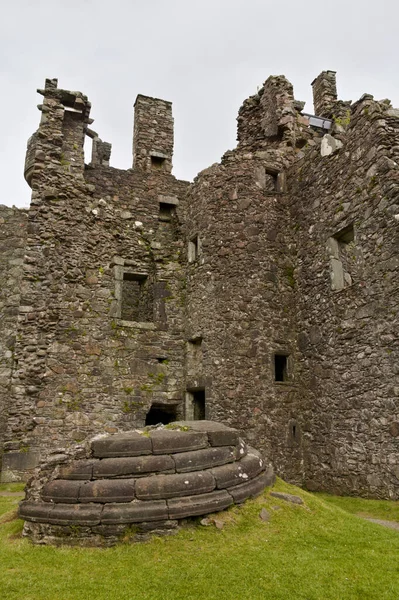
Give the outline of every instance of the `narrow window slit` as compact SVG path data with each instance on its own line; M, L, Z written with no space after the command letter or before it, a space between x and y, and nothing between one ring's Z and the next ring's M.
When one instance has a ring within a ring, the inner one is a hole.
M282 354L274 354L274 378L276 382L284 382L288 380L288 355Z

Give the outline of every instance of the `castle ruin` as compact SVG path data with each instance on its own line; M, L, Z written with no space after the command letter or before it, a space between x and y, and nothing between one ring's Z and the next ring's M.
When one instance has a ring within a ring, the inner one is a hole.
M171 102L139 95L135 104L132 169L122 170L109 166L111 147L91 129L90 102L82 93L58 89L57 80L46 80L39 128L29 141L24 175L33 192L29 211L0 206L0 440L3 481L25 480L40 461L102 432L115 433L161 422L209 419L237 428L272 462L279 476L309 489L399 499L399 288L399 112L386 100L376 102L370 94L353 103L337 100L335 72L325 71L313 81L314 115L306 114L285 76L269 77L257 94L244 101L238 115L238 147L196 177L192 184L172 176L173 123ZM84 136L92 137L91 164L84 165Z

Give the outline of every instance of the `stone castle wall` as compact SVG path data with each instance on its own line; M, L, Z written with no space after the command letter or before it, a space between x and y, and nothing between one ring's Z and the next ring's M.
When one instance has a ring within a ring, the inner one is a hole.
M26 227L27 217L26 211L0 205L0 448L3 449L5 431L10 407L10 398L11 392L10 385L12 372L14 365L14 351L17 333L17 324L20 300L20 283L27 231Z
M14 373L10 382L9 362L4 371L10 391L3 401L3 422L6 416L3 480L24 477L42 457L102 432L111 433L177 419L212 419L236 427L272 461L277 472L290 481L315 489L398 498L399 388L397 368L397 255L399 207L396 203L398 172L398 114L386 101L379 103L367 95L354 105L337 100L334 72L326 71L313 82L316 119L302 113L303 103L295 100L291 84L283 77L270 77L256 95L245 101L238 115L238 146L217 164L201 172L191 185L172 177L173 121L170 102L139 95L135 105L133 169L122 171L109 166L111 146L90 129L90 104L83 94L58 89L56 80L46 80L40 128L29 144L26 177L33 189L23 269L17 272L21 279L19 311ZM93 139L93 162L84 166L83 145L85 133Z
M301 422L306 440L306 485L311 489L331 489L341 493L378 494L383 489L390 497L396 497L399 483L398 446L399 425L398 398L398 294L397 290L399 205L397 204L399 175L397 158L399 122L395 112L385 103L377 103L368 95L352 106L346 117L334 126L343 143L342 149L332 154L323 156L318 145L291 170L287 185L291 191L292 217L297 229L298 257L294 275L297 288L298 342L302 354L300 388L306 410Z

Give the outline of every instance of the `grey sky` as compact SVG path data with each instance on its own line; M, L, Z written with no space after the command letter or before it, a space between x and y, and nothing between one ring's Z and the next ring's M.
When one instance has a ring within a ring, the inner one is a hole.
M103 140L113 143L111 166L128 169L131 165L133 102L138 93L172 100L175 120L174 174L179 178L192 179L198 171L217 161L226 150L235 146L237 111L243 100L255 92L270 74L285 74L294 85L296 99L307 100L305 111L312 112L310 83L321 70L336 69L339 98L356 100L366 91L379 99L389 97L394 105L399 107L399 82L397 77L399 4L396 0L337 0L332 1L296 0L68 0L15 0L2 5L0 29L1 132L2 138L0 153L1 189L0 204L23 206L29 205L30 191L22 175L27 137L37 128L40 115L36 107L41 97L36 94L36 88L43 87L45 77L57 77L61 88L83 91L92 102L93 127Z

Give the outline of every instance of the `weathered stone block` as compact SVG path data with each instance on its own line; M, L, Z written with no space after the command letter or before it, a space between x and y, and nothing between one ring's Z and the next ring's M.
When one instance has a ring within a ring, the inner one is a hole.
M133 500L134 496L134 489L135 479L124 479L122 480L100 480L84 483L81 487L79 497L79 501L84 503L89 502L109 503L118 502L129 502Z
M221 423L217 423L212 421L202 420L192 421L176 422L179 424L190 427L194 431L206 433L211 446L236 446L239 442L239 434L238 430L226 426Z
M50 513L54 508L55 505L51 503L39 502L24 502L24 501L20 503L18 512L19 518L29 521L36 522L48 522L50 517Z
M272 492L269 494L273 497L284 500L284 501L289 502L295 504L302 505L303 503L303 499L298 496L287 493L276 492Z
M93 472L93 478L120 477L130 475L138 475L151 472L156 473L167 471L175 471L175 464L173 458L168 455L163 455L151 456L102 459L94 465Z
M179 519L191 516L201 515L219 511L225 509L233 504L233 500L229 493L223 489L219 491L214 491L210 493L167 500L170 519Z
M35 451L30 451L26 452L9 452L2 455L2 470L1 481L7 483L7 482L20 481L22 473L32 470L38 466L40 459L40 453Z
M105 524L134 523L146 521L155 521L168 519L168 512L166 502L165 500L153 501L145 502L136 500L131 503L122 505L112 504L105 506L101 518L101 522Z
M260 474L253 479L239 485L228 488L228 492L232 497L235 503L240 503L244 501L248 498L257 496L267 487L272 485L275 478L273 470L271 467Z
M192 473L168 475L159 475L140 479L136 481L136 497L142 500L149 500L161 498L169 498L194 494L200 494L212 491L215 487L215 479L209 471L201 471Z
M230 487L253 478L263 469L263 461L258 454L252 448L249 453L241 460L234 463L221 466L215 468L211 471L214 476L216 481L216 485L218 489Z
M223 446L225 447L215 447L198 450L190 452L185 452L172 455L176 466L176 471L180 473L201 470L232 462L235 460L235 448L233 447Z
M46 484L43 489L41 495L42 499L46 502L65 503L78 503L79 491L82 484L80 481L66 480L55 480Z
M165 454L182 452L204 448L208 446L208 438L206 434L201 432L193 431L167 430L153 430L150 434L152 445L153 454Z
M128 432L130 433L117 434L107 437L94 440L91 444L93 455L100 458L107 457L113 457L136 456L151 454L152 452L152 448L151 439L136 432Z
M92 478L93 472L93 466L99 462L97 461L80 460L78 461L74 461L69 465L61 468L59 472L58 479L80 480L88 480Z
M52 524L67 525L92 526L100 523L101 515L103 509L102 505L90 504L91 505L73 504L75 505L67 504L58 504L54 506L54 510L50 512L47 522Z

